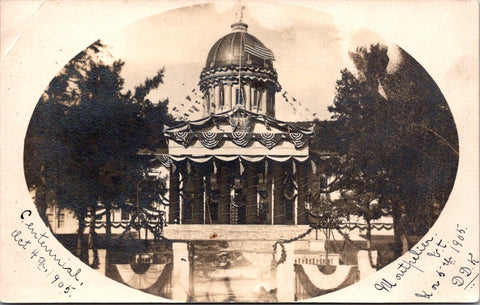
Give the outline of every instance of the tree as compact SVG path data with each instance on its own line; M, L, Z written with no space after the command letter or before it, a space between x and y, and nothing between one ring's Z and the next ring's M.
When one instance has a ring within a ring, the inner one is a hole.
M339 126L339 151L342 156L340 170L342 175L341 188L351 191L357 199L360 208L355 212L361 214L369 206L368 202L374 197L381 210L393 216L395 232L395 252L397 256L407 251L409 247L408 236L424 235L439 213L432 210L435 205L443 207L454 181L458 159L458 141L455 126L446 102L438 88L428 74L407 54L401 50L401 60L393 73L386 72L389 61L386 47L377 44L366 48L360 48L350 55L358 71L357 76L345 69L341 73L341 79L337 81L335 104L328 109L335 114L333 118ZM367 193L370 199L363 200Z
M32 118L26 138L25 169L28 186L37 190L44 189L55 193L59 207L72 209L79 221L77 254L83 261L88 262L88 250L84 233L86 216L88 212L95 217L95 210L99 202L106 208L107 227L106 231L107 243L111 236L110 214L112 209L126 207L127 200L136 202L136 184L143 176L147 167L146 161L137 155L139 149L150 146L158 140L152 139L158 130L162 130L164 122L170 119L166 113L168 101L153 104L146 97L151 90L157 88L162 82L164 70L160 70L152 79L148 78L132 91L123 92L123 79L120 74L124 63L118 60L107 64L97 56L105 46L97 41L70 61L58 76L54 78L39 102ZM36 203L43 218L46 205L39 195ZM95 244L95 227L91 227L92 240ZM155 132L152 127L152 120L156 120Z

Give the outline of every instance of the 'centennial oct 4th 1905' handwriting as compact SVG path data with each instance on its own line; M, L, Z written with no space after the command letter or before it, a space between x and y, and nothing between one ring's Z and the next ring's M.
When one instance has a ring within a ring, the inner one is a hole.
M429 264L432 258L437 265L432 276L432 282L427 282L427 287L413 293L415 297L429 299L435 295L439 291L441 286L452 285L455 287L461 287L465 290L475 287L475 281L479 276L479 260L478 255L474 255L473 250L466 248L466 233L468 229L456 223L455 232L455 237L450 240L446 240L435 234L410 250L407 255L411 255L410 258L404 259L397 265L397 272L394 279L387 279L383 278L373 286L380 291L389 292L395 289L411 269L421 273L424 273L419 263L422 257L426 256L430 257Z
M12 231L11 236L18 247L28 252L28 257L32 260L39 271L43 273L51 284L62 292L70 297L78 287L84 285L80 277L82 269L73 267L73 262L69 262L69 259L61 258L57 252L53 248L48 245L48 239L47 232L40 233L33 222L26 221L33 214L30 210L25 210L19 215L25 228L23 231L18 229Z

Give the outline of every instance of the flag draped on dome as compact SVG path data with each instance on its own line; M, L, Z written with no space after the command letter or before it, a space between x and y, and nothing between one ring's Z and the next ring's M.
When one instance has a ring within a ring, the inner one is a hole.
M245 44L245 52L252 55L259 57L266 60L275 60L273 52L269 49L265 47L254 41L246 41Z

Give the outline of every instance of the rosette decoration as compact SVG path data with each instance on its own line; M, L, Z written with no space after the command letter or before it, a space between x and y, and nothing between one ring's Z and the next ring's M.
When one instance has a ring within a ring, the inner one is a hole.
M252 134L251 133L239 132L234 132L230 134L229 135L229 139L235 144L242 147L246 147L250 142L252 138Z
M289 136L291 141L295 146L296 148L300 148L304 146L306 143L306 139L305 134L301 133L289 133Z
M182 132L181 131L173 133L173 139L177 142L184 146L184 147L188 147L188 146L194 139L194 134L193 134L189 132Z
M166 264L143 264L140 269L136 264L115 264L113 268L111 268L111 278L130 287L150 293L157 293L163 290L170 281L172 270L172 266L171 262Z
M281 140L282 136L281 134L269 133L259 133L261 134L257 134L256 136L261 144L265 146L266 148L270 149L277 145L277 143Z
M206 132L201 132L203 133L199 133L196 135L198 140L200 140L203 146L210 149L217 147L218 145L222 140L224 136L222 133Z
M295 264L295 272L301 284L310 297L318 296L335 291L354 284L358 279L358 270L357 266L341 265L336 266L334 271L329 274L325 274L321 269L322 266L303 264Z

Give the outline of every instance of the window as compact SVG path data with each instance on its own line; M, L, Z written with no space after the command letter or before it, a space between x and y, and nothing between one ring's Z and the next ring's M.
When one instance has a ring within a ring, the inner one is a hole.
M60 210L58 214L58 220L57 227L60 228L64 227L65 223L65 215L64 211Z
M239 87L238 89L237 87L236 92L236 104L239 105L243 105L243 95Z
M121 220L129 220L129 212L127 210L123 209L121 211Z
M254 107L258 107L258 93L256 89L254 89L253 92L253 105Z
M47 217L49 225L53 228L54 226L54 215L52 213L48 213L50 214L47 214Z

